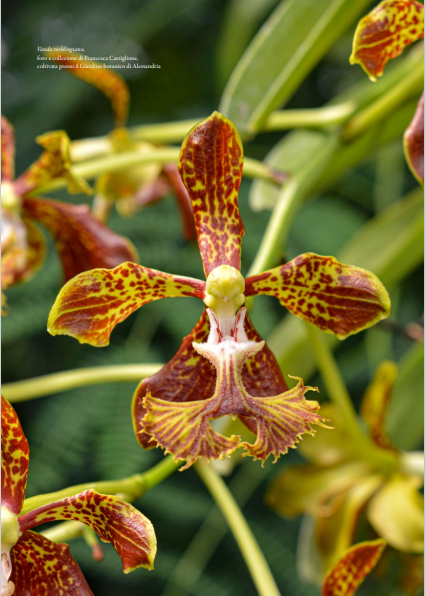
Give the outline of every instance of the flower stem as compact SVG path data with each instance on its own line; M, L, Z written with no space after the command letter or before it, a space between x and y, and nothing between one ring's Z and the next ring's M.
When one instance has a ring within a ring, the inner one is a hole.
M276 131L300 128L321 128L340 124L346 121L354 112L356 108L356 103L352 101L349 101L339 104L312 109L288 110L279 110L272 112L262 128L262 132Z
M118 382L137 382L144 378L151 376L160 370L163 364L152 364L138 365L123 365L83 368L47 375L3 385L3 393L10 403L14 403L37 398L88 385Z
M326 342L322 339L321 334L313 325L306 323L309 338L316 357L317 363L329 397L337 407L345 433L351 437L352 443L356 448L357 455L372 464L377 466L382 470L389 471L395 468L397 460L394 454L379 448L364 433L358 421L358 417L347 389L333 355Z
M171 456L167 456L161 462L150 469L142 473L133 475L123 479L88 483L72 486L62 490L32 497L25 499L23 507L20 515L23 515L39 507L76 494L89 489L92 489L102 494L126 494L126 500L130 502L136 500L149 490L164 480L175 471L183 462L175 463Z
M352 117L345 126L342 131L342 139L347 142L353 139L369 129L392 113L403 102L422 90L424 83L424 62L422 61L414 66L396 85L359 113Z
M246 520L225 483L212 466L201 460L195 464L195 469L211 494L226 520L236 540L248 567L258 592L260 596L280 596L277 586L262 552L248 525Z

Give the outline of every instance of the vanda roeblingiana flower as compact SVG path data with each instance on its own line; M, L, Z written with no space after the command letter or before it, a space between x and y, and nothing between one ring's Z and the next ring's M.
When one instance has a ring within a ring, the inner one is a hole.
M277 458L295 444L303 433L311 432L311 424L321 424L318 402L305 400L304 394L309 389L300 380L295 388L289 390L274 357L252 325L244 306L245 297L261 294L273 295L294 314L324 330L343 338L372 325L390 313L390 303L386 291L378 279L367 271L340 263L333 258L307 253L280 267L244 279L240 272L241 240L245 230L238 210L238 192L242 176L243 156L241 141L233 124L215 111L211 116L192 129L183 143L179 162L179 170L192 202L200 251L207 281L168 274L130 263L124 264L112 270L98 269L78 275L62 289L50 313L48 327L51 334L67 334L94 346L105 346L114 327L147 302L167 297L192 296L203 300L207 308L172 360L157 374L143 381L135 393L133 404L134 427L140 444L146 448L158 444L177 459L186 460L186 468L202 456L209 459L224 458L240 446L246 449L245 454L264 461L271 454ZM239 417L258 436L254 444L241 443L238 436L225 437L212 430L209 421L227 415Z
M141 567L152 569L156 551L156 539L154 529L150 521L131 505L112 495L100 494L91 489L72 496L56 500L27 511L24 503L29 465L29 446L16 412L2 395L1 417L1 596L67 596L94 596L78 565L71 555L67 544L57 544L30 529L42 524L57 520L77 520L92 528L104 542L111 542L122 560L124 574Z
M128 240L112 231L94 217L87 205L76 205L32 195L36 190L55 178L64 177L68 179L68 188L70 192L92 192L85 181L73 175L69 157L69 147L70 141L64 130L47 133L36 139L45 150L35 163L16 179L14 179L14 163L15 143L13 127L3 115L1 121L1 145L2 149L1 164L1 213L2 217L1 232L1 285L3 290L16 284L28 281L42 264L45 256L45 238L36 224L41 223L52 235L62 262L65 282L79 273L97 266L112 267L130 259L137 259L136 251Z

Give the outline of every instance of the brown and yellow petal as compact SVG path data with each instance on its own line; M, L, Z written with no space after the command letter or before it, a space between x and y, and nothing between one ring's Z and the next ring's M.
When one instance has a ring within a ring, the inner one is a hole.
M7 119L3 116L1 116L1 178L2 182L12 182L14 178L15 145L15 140L14 129Z
M86 82L92 85L101 91L111 102L115 118L115 126L123 126L126 122L129 108L130 96L128 86L124 79L110 69L104 67L99 63L83 59L86 58L76 53L66 52L68 53L50 51L45 54L56 61L55 63L77 78Z
M193 342L205 342L209 334L209 324L205 310L200 319L189 335L184 338L180 348L173 358L157 373L151 377L143 380L135 392L132 405L133 425L137 439L143 448L148 448L154 446L150 441L150 436L143 432L142 420L147 412L142 401L149 391L156 398L170 402L185 402L202 401L210 398L213 394L215 389L216 373L214 366L194 349ZM243 384L252 397L258 397L281 394L288 389L278 363L266 344L263 349L248 360L243 366L242 375ZM255 329L250 319L246 315L245 322L245 331L249 340L260 343L262 339ZM254 419L241 416L241 420L252 432L256 434L257 425Z
M48 322L48 331L53 335L68 335L77 339L81 343L88 343L97 347L108 346L110 334L117 324L124 320L137 309L149 302L168 297L180 297L191 296L203 298L205 282L191 278L176 276L147 268L127 261L113 269L95 269L81 273L69 281L61 290L50 312Z
M127 239L117 234L95 218L87 205L74 205L54 200L25 197L22 204L23 212L26 216L39 222L45 226L53 236L62 262L65 281L69 280L79 273L98 267L112 268L126 261L137 261L136 251Z
M78 565L71 555L67 544L55 544L36 532L26 531L11 551L12 573L10 578L15 586L14 596L47 596L59 594L71 594L75 596L94 596L85 579Z
M150 521L130 504L113 495L103 495L91 490L87 490L80 493L37 508L21 516L18 521L22 532L38 525L60 519L79 521L91 527L103 541L111 543L121 558L124 572L128 573L139 567L152 569L156 551L156 539L154 529Z
M1 505L14 514L20 513L25 496L29 462L29 446L26 438L23 432L19 419L14 409L2 394L1 399L1 479L2 483L1 494Z
M404 135L404 150L407 162L413 174L420 184L424 185L424 93L423 93L419 102L414 116Z
M326 257L307 252L280 267L246 278L245 296L251 296L261 294L267 294L277 297L282 305L299 317L326 332L335 334L340 340L375 324L390 315L390 300L385 288L375 275L363 269L341 263L333 257Z
M353 596L358 588L365 578L372 570L379 560L386 545L386 541L382 539L358 543L346 551L338 562L327 574L323 584L322 596Z
M365 392L362 403L360 413L367 427L371 437L377 445L384 449L388 449L395 450L392 445L387 435L385 428L385 419L393 388L396 380L397 372L397 367L395 363L388 361L381 363L377 370L373 380Z
M15 182L14 187L17 194L21 196L38 188L42 187L52 180L59 178L66 178L68 183L68 191L71 193L79 193L92 194L92 190L86 181L82 178L76 177L73 173L69 155L70 139L65 131L52 131L36 138L36 140L45 150L35 163L30 166Z
M389 545L400 551L411 553L420 553L424 551L424 498L419 491L419 480L414 477L408 477L401 475L396 475L374 496L368 507L367 513L369 521L378 534L386 539Z
M219 265L229 265L239 270L240 265L241 240L244 233L244 227L240 217L238 205L238 192L242 177L243 161L243 152L240 138L233 124L218 112L214 112L211 116L200 123L191 130L183 142L179 160L179 171L191 199L200 251L206 276Z
M424 33L424 5L413 0L385 0L360 21L356 30L353 43L353 50L350 59L351 64L359 63L373 82L382 74L385 66L388 61L400 55L406 46L423 37Z

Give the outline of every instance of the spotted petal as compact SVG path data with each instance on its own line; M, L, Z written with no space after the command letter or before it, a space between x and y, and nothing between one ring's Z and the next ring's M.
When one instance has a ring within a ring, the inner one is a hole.
M186 459L187 462L183 469L190 466L201 456L210 459L223 458L231 454L239 444L238 436L227 438L214 432L209 425L210 420L219 418L225 415L238 416L254 420L257 424L257 439L255 444L243 443L248 455L263 461L271 454L277 459L281 453L286 453L289 447L293 447L303 433L312 432L310 424L321 424L321 417L315 412L319 407L319 403L305 400L303 395L310 387L304 387L301 379L296 387L280 395L271 397L253 397L248 394L242 380L242 368L247 359L262 350L264 342L247 341L243 334L239 337L239 321L243 323L246 309L242 309L237 317L232 338L226 335L223 340L218 332L219 323L213 312L208 309L212 329L207 343L193 343L194 349L213 364L217 372L216 384L214 394L209 399L187 403L173 403L153 397L149 392L143 401L147 413L142 421L143 431L152 436L152 440L174 456L175 460Z
M424 33L424 5L413 0L385 0L360 21L356 30L353 43L353 50L350 59L351 64L359 63L372 81L376 81L377 77L382 75L385 66L388 61L400 55L406 46L423 37Z
M353 596L359 586L375 566L380 558L386 545L386 541L381 539L359 543L347 550L338 562L327 574L323 584L322 596Z
M34 532L26 531L11 551L12 573L10 578L15 586L14 596L50 596L62 594L72 594L72 596L94 596L85 579L77 563L70 554L68 544L57 544Z
M407 162L415 178L422 184L424 184L424 93L423 93L418 105L414 116L404 135L404 150Z
M157 373L141 382L134 395L132 407L133 423L137 439L143 448L148 448L154 446L150 441L150 436L143 432L142 420L147 412L142 401L149 391L153 396L164 401L178 403L208 400L215 392L216 372L211 363L194 349L193 342L206 342L209 334L209 325L205 310L200 319L189 335L184 338L180 348L173 358ZM242 375L243 383L250 395L258 397L269 395L274 395L284 392L288 389L278 363L266 344L263 349L248 360L243 366ZM248 316L245 317L245 331L249 340L256 342L263 341L254 328ZM256 420L240 417L252 432L256 433Z
M86 57L73 53L53 52L46 52L46 55L65 71L97 88L110 100L115 117L115 126L123 126L126 122L129 108L130 96L128 86L124 79L112 70L104 67L99 63L83 59Z
M128 573L139 567L145 567L152 570L156 551L156 539L153 526L150 521L131 505L112 495L102 495L92 490L87 490L76 495L42 506L27 513L19 518L20 530L24 531L41 524L60 519L73 520L79 521L91 527L104 542L110 542L114 547L122 560L124 573Z
M97 347L108 345L110 334L117 324L124 320L137 309L149 302L168 297L191 296L203 298L205 282L191 278L176 276L147 268L127 261L113 269L95 269L79 274L68 282L61 290L50 313L48 321L48 331L53 335L69 335L76 338L81 343L88 343Z
M214 113L191 130L183 142L179 162L179 171L190 196L192 203L198 240L206 277L215 268L221 265L229 265L240 270L241 239L244 233L244 227L240 217L238 205L238 192L242 176L243 160L243 152L241 142L237 131L231 122L215 111Z
M9 182L13 181L14 177L15 142L14 129L7 119L3 116L1 116L1 182Z
M1 399L1 501L2 507L6 507L10 511L15 514L19 514L21 510L25 495L28 472L29 460L29 446L26 438L23 432L19 419L13 408L2 394Z
M81 193L92 194L92 190L85 180L74 175L72 170L69 153L70 140L65 131L53 131L45 134L36 138L36 140L45 150L35 163L30 166L16 181L14 187L16 193L21 196L37 188L41 188L53 179L60 178L66 178L68 183L68 191L71 193Z
M334 257L326 257L307 252L282 266L246 279L245 296L264 294L273 295L294 314L324 331L335 334L340 340L373 325L390 314L390 300L385 288L375 275L363 269L338 262Z
M69 280L79 273L97 267L113 268L123 262L137 260L136 252L128 240L112 231L94 217L87 205L74 205L58 201L39 198L27 198L23 200L23 213L29 217L38 221L46 227L54 237L57 249L60 255L64 271L65 282Z

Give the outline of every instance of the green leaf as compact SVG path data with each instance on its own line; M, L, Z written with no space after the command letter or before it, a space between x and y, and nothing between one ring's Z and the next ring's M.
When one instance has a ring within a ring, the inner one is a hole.
M384 284L388 290L406 277L423 261L423 199L421 190L417 189L382 212L372 220L363 225L340 253L338 258L343 262L362 267L375 273ZM286 316L269 337L267 343L277 358L284 373L302 377L306 380L316 371L316 363L303 322L292 316ZM328 335L324 339L332 349L338 344L338 340Z
M408 450L419 448L422 442L423 436L424 406L424 346L416 343L405 355L400 364L398 377L392 395L386 421L387 431L391 439L398 448Z
M369 0L286 0L280 4L255 37L233 72L221 100L220 111L233 121L243 139L249 137L257 132L271 111L283 105L291 96L332 45L369 4Z

